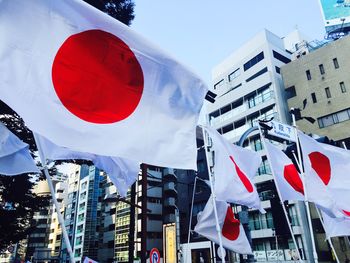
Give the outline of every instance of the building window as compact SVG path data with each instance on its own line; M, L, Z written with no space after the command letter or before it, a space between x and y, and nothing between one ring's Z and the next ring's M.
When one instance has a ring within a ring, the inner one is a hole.
M311 80L311 75L310 70L307 70L306 72L307 80Z
M252 80L265 73L268 71L267 67L265 67L265 68L256 73L247 79L246 78L246 82L250 82Z
M330 126L335 124L338 123L350 120L350 108L344 110L331 114L318 118L318 123L320 128L322 128Z
M346 92L346 88L344 82L340 82L339 84L341 89L341 92L344 93Z
M291 60L288 58L273 50L273 54L274 58L275 58L282 62L286 64L290 62Z
M228 79L230 82L236 78L240 75L240 68L237 69L228 75Z
M323 64L320 64L319 67L320 73L321 75L325 74L325 72Z
M337 69L339 68L339 66L337 58L334 58L333 60L334 68Z
M223 86L224 84L224 80L223 79L221 80L214 85L214 89L217 89Z
M264 53L262 52L260 53L244 64L244 71L246 71L250 68L257 64L259 62L264 59Z
M280 74L280 68L276 66L275 65L275 69L278 74Z
M329 98L331 98L331 95L329 87L328 87L326 88L325 89L326 97Z
M286 88L285 93L286 91L286 98L287 100L296 96L296 93L295 86L291 86L291 87Z
M317 103L317 99L315 93L311 93L312 101L313 103Z

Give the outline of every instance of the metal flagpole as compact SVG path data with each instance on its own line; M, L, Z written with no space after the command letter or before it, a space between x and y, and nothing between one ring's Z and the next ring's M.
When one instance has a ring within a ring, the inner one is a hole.
M216 220L216 229L218 234L220 247L221 254L222 258L222 262L225 262L225 254L223 246L222 237L218 220L218 217L216 205L216 196L214 191L213 180L213 176L212 172L210 168L209 161L209 153L208 155L209 150L208 141L208 137L206 132L202 126L202 132L203 134L205 151L207 162L207 166L212 195L213 205L215 218Z
M336 259L337 263L341 263L340 262L335 249L332 242L331 237L327 237L327 233L326 235L326 239L331 247L331 249L332 249ZM323 228L326 232L324 225L323 218L322 218L318 208L316 206L316 210L321 222Z
M195 193L197 180L197 175L195 178L193 190L191 205L190 216L189 223L188 234L187 249L185 259L185 263L187 263L188 251L190 241L191 229L192 219L193 209Z
M298 137L296 121L294 113L294 108L291 108L292 121L295 132L296 139L296 143L298 158L300 159L296 160L299 166L299 170L301 174L301 178L303 185L304 188L305 204L307 212L308 221L311 237L312 244L313 250L313 254L315 263L318 263L318 257L316 249L315 241L313 232L313 228L312 224L311 217L310 209L308 199L308 193L305 182L305 176L302 164L302 160L299 142L299 137Z
M283 209L284 214L287 221L288 225L293 241L296 248L299 259L299 262L303 263L302 262L302 261L299 249L293 232L289 218L285 207L282 199L280 190L278 185L276 181L276 177L273 169L272 168L270 156L268 151L266 149L266 153L269 164L271 168L271 172L273 176L277 192L280 199L281 205ZM258 126L260 134L260 135L262 139L265 150L266 148L265 139L262 133L260 125ZM277 239L277 234L276 237Z
M37 140L35 133L33 133L35 142L37 146L39 154L40 160L43 166L43 170L48 183L51 194L57 213L58 220L61 226L62 232L66 245L68 254L69 254L70 259L71 263L75 262L74 257L69 239L68 234L65 227L64 220L60 211L60 207L57 200L51 178L48 171L46 159L42 151L42 149L39 140Z

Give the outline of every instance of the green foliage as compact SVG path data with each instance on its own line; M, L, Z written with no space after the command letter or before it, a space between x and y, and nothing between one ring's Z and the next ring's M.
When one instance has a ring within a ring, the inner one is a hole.
M83 0L86 2L102 11L106 13L123 23L129 26L134 18L134 7L135 5L132 0Z

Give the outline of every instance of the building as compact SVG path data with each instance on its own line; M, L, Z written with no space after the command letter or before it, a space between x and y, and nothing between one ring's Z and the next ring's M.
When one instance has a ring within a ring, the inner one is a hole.
M217 94L216 101L208 106L208 115L211 125L232 143L237 143L244 132L256 125L257 119L273 119L287 124L290 120L285 99L283 83L280 73L283 66L291 61L291 52L286 50L286 46L293 47L302 40L296 35L282 39L267 30L263 30L233 53L213 69L212 74L213 84L213 92ZM295 247L290 236L277 195L268 163L258 131L253 131L244 142L244 147L257 151L261 154L263 161L256 177L255 181L263 206L268 213L262 214L255 210L249 210L249 226L251 233L254 255L257 260L262 262L272 260L277 248L283 259L288 260ZM300 222L305 222L305 206L297 202L290 202L288 206L291 221L298 245L304 258L311 259L312 255L311 244L307 235L308 231L307 225ZM238 207L238 212L242 209Z
M98 255L99 241L99 229L101 222L101 205L100 201L102 197L100 187L100 183L103 179L103 174L94 166L89 166L85 164L80 166L76 166L69 175L68 180L68 194L67 203L65 211L65 224L73 250L75 262L82 262L84 256L94 259L97 259ZM64 242L62 242L61 252L64 263L70 259L67 253L66 246Z
M326 136L342 145L343 141L349 149L350 147L350 75L348 74L350 53L350 35L338 40L330 42L294 60L290 63L282 67L281 70L286 92L286 98L289 108L299 108L301 111L301 116L311 117L316 120L313 124L305 119L297 118L297 125L299 129L307 133L322 136ZM317 249L319 253L320 260L329 260L331 257L328 244L324 242L325 236L316 211L312 205L311 210L313 221ZM345 262L346 258L350 258L349 244L345 238L333 238L333 242L341 262Z
M348 70L350 67L350 35L341 39L329 43L301 57L282 67L282 74L286 92L286 97L289 108L300 108L302 116L312 117L317 121L313 124L303 119L299 119L297 122L299 129L307 133L311 133L323 136L327 136L336 141L341 142L345 142L350 148L350 136L349 132L350 126L350 77ZM307 102L305 108L303 103L306 98Z
M48 246L51 250L51 255L58 258L60 256L62 236L62 231L61 226L58 220L56 208L55 208L54 204L51 204L51 213L50 228L49 235ZM56 197L61 209L60 210L61 213L64 214L64 211L65 205L67 201L67 189L68 191L67 177L62 177L59 179L63 181L54 182L55 193Z

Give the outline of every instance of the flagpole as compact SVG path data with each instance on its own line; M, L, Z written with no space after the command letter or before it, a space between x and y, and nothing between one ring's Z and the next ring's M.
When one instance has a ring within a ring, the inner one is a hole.
M278 185L276 181L276 177L273 169L270 170L273 176L277 192L280 199L281 205L283 209L284 214L287 221L288 225L293 241L296 248L299 259L299 262L303 263L302 262L302 260L298 246L294 235L290 221L284 204L283 202L281 193ZM264 149L266 149L266 147L265 138L262 133L260 125L258 125L259 130L261 138L262 138ZM266 153L269 164L271 168L272 168L271 159L268 151L266 150Z
M187 263L188 254L188 250L190 241L191 229L192 219L193 209L195 193L197 180L197 175L195 178L194 184L192 197L191 204L190 216L189 223L188 234L187 249L185 259L185 263Z
M326 239L331 247L331 249L332 249L336 259L337 263L341 263L340 262L335 249L331 240L331 237L327 237L327 232L326 234ZM316 207L315 206L318 215L320 219L320 221L324 230L326 231L325 227L324 226L323 218L322 218L318 208Z
M41 163L42 163L44 173L47 180L53 202L56 209L58 220L61 226L62 234L64 238L71 263L75 262L74 257L69 239L68 234L65 227L64 220L60 211L60 207L56 197L54 189L51 178L49 174L47 166L46 159L42 151L42 149L40 143L35 134L36 133L33 133L35 142L37 146Z
M208 141L208 136L202 125L202 130L204 142L205 153L207 162L207 166L210 184L212 195L213 204L214 212L216 223L216 228L218 235L220 247L221 254L222 258L222 262L225 263L225 257L223 245L222 237L219 224L217 211L216 204L216 196L214 191L213 180L213 176L212 172L210 168L209 161L209 153L208 155L209 150Z

